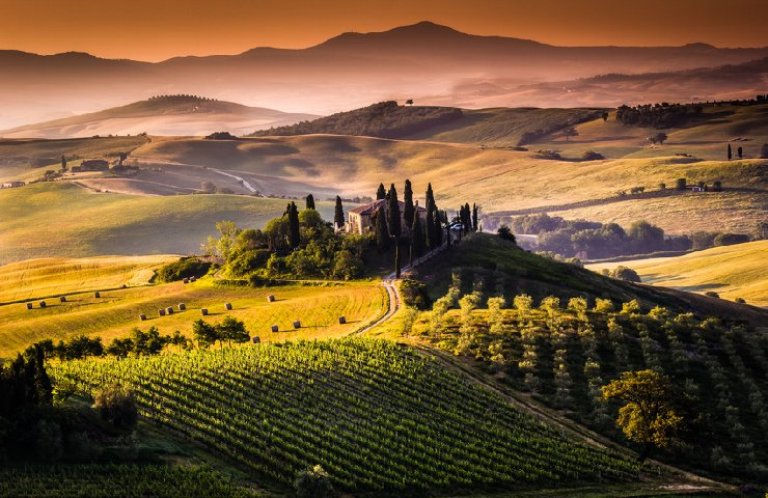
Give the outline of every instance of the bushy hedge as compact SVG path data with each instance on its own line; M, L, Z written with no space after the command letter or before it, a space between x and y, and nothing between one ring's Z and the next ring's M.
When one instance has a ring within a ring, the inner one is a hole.
M198 278L203 276L210 270L211 263L192 257L186 257L174 262L167 264L158 271L158 278L164 282L171 282L194 277Z

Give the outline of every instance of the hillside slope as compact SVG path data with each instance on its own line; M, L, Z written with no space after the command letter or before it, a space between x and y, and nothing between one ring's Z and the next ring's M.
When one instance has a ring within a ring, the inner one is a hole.
M768 311L757 308L671 289L631 283L603 276L594 272L574 265L558 262L521 250L514 245L493 235L477 233L468 237L461 243L439 257L420 266L416 273L417 277L427 282L430 294L434 299L443 295L451 283L453 273L462 277L462 290L469 293L478 282L489 293L502 292L508 299L519 293L529 294L538 300L550 295L558 296L566 302L571 297L583 296L593 300L599 297L613 300L616 304L636 299L645 307L663 306L675 312L693 312L701 317L714 316L737 321L744 320L760 327L765 327Z
M109 380L123 382L133 387L143 416L161 426L171 428L240 463L255 474L289 486L297 471L319 463L329 473L335 486L348 493L374 492L417 496L427 492L480 488L551 487L568 483L632 481L638 479L637 465L606 449L598 449L564 436L560 432L509 406L503 399L444 369L439 363L406 347L382 341L348 340L294 343L186 353L119 361L81 361L64 363L54 368L54 377L89 391Z
M768 241L757 241L749 243L714 248L696 252L682 256L667 258L658 258L602 264L589 265L589 268L596 271L621 265L627 266L637 271L645 283L700 293L711 291L716 292L721 298L732 300L741 297L751 304L764 307L768 306L768 280L766 272L766 258L768 254Z
M431 140L446 142L481 144L496 146L518 146L526 134L534 134L540 138L568 126L597 118L603 111L599 109L561 109L503 108L472 110L448 107L402 106L392 100L350 111L340 113L295 125L266 129L255 132L251 136L288 136L322 134L376 137L381 138Z
M134 135L142 133L153 135L194 136L207 135L213 132L225 130L237 135L248 132L258 127L283 126L318 117L310 114L296 113L286 113L271 109L253 107L227 102L186 95L171 95L158 97L96 112L21 126L6 130L0 130L0 136L7 138L28 138L32 137L52 139L115 135Z
M101 255L171 254L184 254L197 252L208 235L215 235L217 221L232 220L242 227L260 227L269 219L282 215L288 201L281 199L270 199L233 195L144 196L92 192L71 183L56 182L31 185L25 187L0 191L0 211L4 212L0 224L0 264L45 256L74 257ZM318 209L326 218L332 217L333 203L324 201L317 203Z

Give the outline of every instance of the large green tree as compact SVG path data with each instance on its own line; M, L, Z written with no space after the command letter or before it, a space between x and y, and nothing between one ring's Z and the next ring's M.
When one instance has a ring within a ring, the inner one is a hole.
M387 223L390 236L395 238L399 238L402 232L401 221L401 217L397 192L394 184L391 184L387 197Z
M390 246L390 237L387 226L386 218L386 214L383 208L379 208L376 212L375 217L375 232L377 249L381 252L384 252L388 250Z
M381 182L377 190L376 197L377 200L385 199L386 197L386 191L384 186Z
M654 447L663 448L671 446L675 439L676 432L683 425L683 420L674 407L675 396L669 380L658 372L649 369L640 371L625 372L618 378L602 388L603 398L607 400L618 399L624 403L619 410L617 424L628 439L644 445L644 449L639 456L641 461L646 459Z
M336 199L334 217L334 223L337 228L343 227L345 222L345 217L341 197L337 195Z
M410 180L406 179L405 181L404 194L403 220L405 221L406 227L410 227L413 225L415 209L413 198L413 193L412 186Z

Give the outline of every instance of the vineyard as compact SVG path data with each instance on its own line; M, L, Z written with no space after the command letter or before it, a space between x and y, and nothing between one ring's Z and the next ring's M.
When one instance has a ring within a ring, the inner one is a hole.
M391 342L360 339L290 343L207 350L121 360L80 360L51 366L59 391L90 392L102 385L118 382L132 387L143 417L200 443L251 470L255 476L289 486L298 471L319 463L329 474L335 487L344 491L423 494L426 489L517 488L533 485L552 487L567 484L624 482L638 479L638 466L625 457L572 440L530 416L512 408L501 398L448 371L435 360Z
M184 498L202 496L229 498L254 498L259 495L237 486L222 475L209 469L197 467L179 467L173 468L162 465L129 465L84 464L78 465L15 467L0 468L0 497L29 498L63 497L74 498L104 498L118 496L126 498L141 498L150 496L156 498Z
M744 479L768 480L768 338L763 332L737 322L713 318L698 318L691 313L673 313L662 307L643 310L636 300L617 307L608 299L588 300L579 296L566 301L552 296L536 302L527 295L519 295L509 301L510 309L505 309L504 299L476 291L459 298L460 292L453 287L446 296L437 301L432 311L421 314L411 329L412 334L438 348L460 357L478 359L480 368L517 390L529 392L534 398L562 411L575 420L627 444L614 422L619 406L603 401L600 388L626 371L652 369L668 376L673 382L680 410L686 421L686 429L679 436L678 444L663 453L663 457L672 462ZM485 301L487 309L478 309Z

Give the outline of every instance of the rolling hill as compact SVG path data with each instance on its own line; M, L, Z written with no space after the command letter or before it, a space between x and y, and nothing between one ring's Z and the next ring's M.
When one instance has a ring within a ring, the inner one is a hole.
M307 122L257 131L251 136L289 136L319 134L362 136L407 140L432 140L444 142L482 144L492 146L520 146L525 134L534 134L540 138L566 127L597 118L604 112L600 109L562 109L506 108L471 110L446 107L400 106L395 101L387 101L351 111L339 113Z
M207 135L215 131L226 130L234 134L246 133L257 127L283 126L318 117L310 114L286 113L270 109L259 108L187 95L173 95L157 97L106 110L8 129L0 131L0 136L7 138L29 138L33 137L52 139L115 135L135 135L143 133L154 135L194 136Z
M768 252L768 241L757 241L749 243L713 248L677 257L644 259L611 264L595 264L587 267L596 271L621 265L627 266L637 271L645 283L699 293L716 292L721 298L731 300L742 298L752 305L768 307L768 283L765 272L765 259Z
M178 196L150 196L93 192L71 183L58 182L32 185L23 188L0 190L0 209L4 214L0 224L0 264L40 257L76 257L102 255L186 254L198 251L205 238L216 233L215 223L222 220L232 220L242 227L260 227L268 220L283 214L287 201L283 199L269 199L246 196L221 194ZM317 202L318 210L328 219L333 214L333 202ZM55 244L51 239L55 229Z
M3 108L2 129L63 117L75 110L91 112L159 94L190 93L262 107L275 107L292 112L307 112L324 115L382 100L413 98L423 104L480 108L503 106L564 106L611 106L626 102L646 101L646 87L626 85L621 92L583 104L561 84L554 85L559 98L553 101L553 91L538 96L533 84L569 81L612 73L655 73L736 64L767 57L768 49L722 49L699 43L676 47L558 47L521 39L466 34L428 21L377 33L344 33L318 45L298 50L261 47L232 56L179 57L156 63L101 59L88 54L72 52L46 56L9 50L0 52L0 72L6 76L0 82L0 104ZM734 91L730 86L722 90L719 80L695 89L702 97L713 99Z

